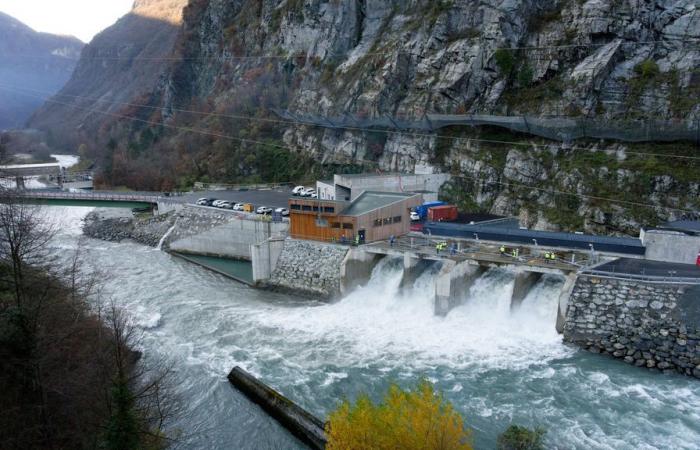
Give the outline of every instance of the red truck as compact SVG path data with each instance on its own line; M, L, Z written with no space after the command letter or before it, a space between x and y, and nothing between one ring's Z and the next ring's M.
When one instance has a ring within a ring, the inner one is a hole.
M456 206L452 205L443 205L429 208L428 213L428 220L435 222L448 222L457 220L458 216L458 210Z

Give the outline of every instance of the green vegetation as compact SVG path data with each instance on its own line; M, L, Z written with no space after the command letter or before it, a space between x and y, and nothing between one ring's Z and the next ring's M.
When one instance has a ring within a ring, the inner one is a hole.
M511 425L504 433L499 436L497 446L497 450L544 450L545 448L543 441L545 430L541 428L537 428L533 430L517 425Z
M534 73L532 68L526 62L519 70L517 74L517 80L519 87L528 87L532 84L533 80Z
M471 450L470 432L466 427L460 414L454 410L453 406L434 390L430 382L422 381L412 390L405 391L393 384L380 404L375 404L365 395L360 396L354 404L346 401L330 414L326 429L328 439L327 450L362 449L384 450L403 449L428 450Z
M654 78L658 76L660 72L658 65L654 60L648 59L638 64L634 67L634 72L640 77L644 79L649 80Z
M500 48L495 51L494 56L496 64L501 74L509 78L516 64L514 54L512 50Z

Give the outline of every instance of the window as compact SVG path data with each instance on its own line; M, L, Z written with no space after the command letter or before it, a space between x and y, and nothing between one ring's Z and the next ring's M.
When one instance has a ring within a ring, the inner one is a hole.
M311 211L311 206L309 205L302 205L302 210L305 211Z
M331 228L339 229L341 225L339 222L335 222L331 223Z
M342 228L348 230L352 230L353 228L353 224L351 223L343 223L342 226Z
M325 207L323 208L324 212L329 213L334 213L335 209L334 207Z
M379 227L382 226L382 222L381 219L375 219L373 223L374 228L375 227Z
M296 204L292 204L291 206L291 210L301 210L301 205Z
M383 225L388 225L392 223L391 220L391 218L384 218L383 221Z
M393 223L401 223L402 219L402 217L400 216L395 216L393 219Z
M314 212L318 212L319 211L319 207L317 206L313 206L312 209Z

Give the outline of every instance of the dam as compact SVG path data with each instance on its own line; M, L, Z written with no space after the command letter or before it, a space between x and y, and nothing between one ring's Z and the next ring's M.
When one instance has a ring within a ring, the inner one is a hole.
M528 308L540 308L524 301L545 285L555 300L550 305L554 319L552 325L565 341L595 353L608 355L639 367L683 374L700 378L700 311L697 306L700 298L700 268L686 264L664 265L639 258L610 253L524 245L511 252L511 248L484 242L450 240L449 246L445 239L409 235L396 240L349 247L341 245L279 238L256 244L251 250L254 278L258 286L324 297L329 300L354 298L354 292L365 292L368 286L380 292L391 286L392 292L410 291L432 301L432 316L448 317L453 310L478 297L475 292L483 293L483 286L489 284L500 293L491 307L506 314ZM357 308L366 304L366 299L358 300Z

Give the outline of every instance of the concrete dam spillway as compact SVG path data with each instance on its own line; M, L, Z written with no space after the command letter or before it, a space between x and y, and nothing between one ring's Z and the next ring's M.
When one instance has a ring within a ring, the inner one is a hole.
M524 295L519 305L512 305L516 273L509 269L494 268L481 272L469 287L457 295L458 301L452 310L443 315L436 314L434 293L441 274L442 262L429 262L409 285L404 282L407 275L402 258L384 257L378 261L366 283L351 292L338 302L325 307L323 322L333 323L351 333L364 336L369 346L371 341L379 344L402 346L443 354L464 352L492 354L497 348L515 355L525 342L533 343L539 341L544 345L560 338L555 328L559 296L564 282L563 276L545 275ZM373 322L371 329L365 326L368 319Z

